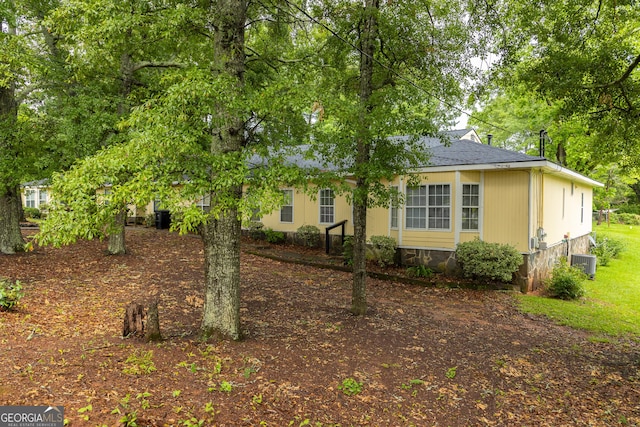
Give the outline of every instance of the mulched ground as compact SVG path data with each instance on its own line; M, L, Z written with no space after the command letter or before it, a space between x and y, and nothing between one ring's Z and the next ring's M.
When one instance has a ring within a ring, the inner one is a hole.
M27 293L16 312L0 312L0 405L63 405L70 426L128 425L148 426L179 425L254 426L593 426L640 425L640 344L630 340L595 342L586 333L551 324L547 320L518 313L513 293L428 287L375 279L368 280L370 313L362 318L349 315L350 281L349 273L273 260L245 252L242 258L242 321L246 339L239 342L202 342L197 339L202 307L202 245L198 237L173 235L163 230L130 228L127 235L129 254L117 257L104 255L105 242L83 242L61 249L39 248L29 253L0 257L0 276L21 280ZM165 340L157 345L120 337L126 304L159 295L161 327Z

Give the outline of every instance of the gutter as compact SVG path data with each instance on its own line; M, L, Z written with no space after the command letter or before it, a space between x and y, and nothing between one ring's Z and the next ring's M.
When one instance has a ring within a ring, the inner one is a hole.
M516 162L494 163L468 164L441 166L430 166L414 169L411 173L424 173L443 172L485 170L483 171L500 170L517 170L538 168L544 172L556 175L560 175L593 187L604 187L604 184L594 180L579 173L566 168L547 160L536 160L534 161Z

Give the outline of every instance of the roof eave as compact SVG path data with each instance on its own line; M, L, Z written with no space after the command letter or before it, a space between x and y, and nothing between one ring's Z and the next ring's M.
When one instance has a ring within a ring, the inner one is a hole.
M441 166L430 166L418 168L412 171L412 173L444 172L459 171L476 171L499 170L513 170L534 169L538 168L544 172L552 174L557 174L593 187L602 187L605 185L583 175L554 163L547 160L534 160L531 161L472 164L453 165Z

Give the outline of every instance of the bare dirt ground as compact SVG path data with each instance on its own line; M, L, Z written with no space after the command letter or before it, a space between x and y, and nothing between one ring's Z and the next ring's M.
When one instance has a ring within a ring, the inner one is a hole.
M16 312L0 312L0 405L63 405L70 426L162 426L166 425L247 426L589 426L640 425L640 345L635 341L593 342L587 334L519 313L512 293L427 287L370 279L368 283L370 313L362 318L349 315L350 277L348 273L276 261L244 252L242 259L242 320L245 337L241 342L200 342L198 336L202 304L202 244L196 236L178 236L159 229L128 229L128 255L115 257L104 255L105 242L82 242L66 248L36 248L33 252L12 256L0 256L0 276L21 280L27 292ZM121 337L124 309L130 301L148 301L151 295L159 295L163 342L155 344Z

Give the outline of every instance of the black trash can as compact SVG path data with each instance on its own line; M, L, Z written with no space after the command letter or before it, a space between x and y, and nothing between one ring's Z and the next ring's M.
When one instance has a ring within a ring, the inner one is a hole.
M156 229L169 229L170 225L170 211L166 210L159 210L155 212L155 221Z

